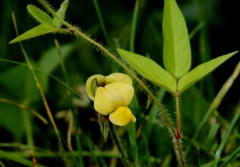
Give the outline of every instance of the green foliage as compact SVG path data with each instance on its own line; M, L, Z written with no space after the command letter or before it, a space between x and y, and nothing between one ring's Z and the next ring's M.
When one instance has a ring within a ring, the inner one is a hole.
M48 24L54 26L52 18L45 12L33 5L28 5L27 8L28 12L40 23L44 24Z
M126 51L122 49L117 49L118 52L120 56L124 58L127 62L129 64L140 74L145 78L151 81L155 84L166 89L171 92L174 92L176 89L176 84L174 78L166 71L159 65L155 62L149 58L133 53Z
M188 88L194 84L202 78L211 72L221 64L238 52L233 52L223 56L219 57L208 62L200 65L189 72L189 71L191 64L191 55L190 44L186 24L181 12L176 3L175 0L165 0L164 14L163 23L164 47L164 62L167 72L159 65L149 58L139 55L120 49L117 50L120 56L124 58L134 69L144 77L152 82L157 85L173 93L177 91L181 93ZM187 72L189 73L185 74Z
M194 84L202 78L211 72L224 62L238 52L233 52L216 58L212 60L202 64L198 66L186 74L182 77L180 79L178 85L178 91L181 92L182 92Z
M24 136L24 131L23 120L19 118L22 118L22 112L26 112L14 106L7 104L0 103L1 113L0 111L0 116L1 120L0 123L0 127L5 129L17 140L21 140Z
M163 25L164 47L164 54L163 58L165 67L170 74L175 78L179 78L180 77L184 74L189 71L191 64L191 51L189 39L188 32L184 17L183 16L175 0L165 0L163 21Z
M29 39L35 37L36 37L49 33L56 32L57 30L56 28L48 24L40 24L40 25L33 28L28 31L17 37L8 43L11 44L22 41L23 40Z
M60 58L57 52L56 48L51 48L49 49L44 51L42 55L41 56L40 60L38 62L39 66L46 72L48 73L52 73L54 69L55 69L59 66L60 60ZM61 51L64 59L68 56L69 56L71 52L75 49L76 46L72 43L70 43L61 46Z
M61 5L57 12L56 13L58 17L64 20L67 9L69 4L69 0L65 0ZM54 17L53 22L55 26L55 27L60 28L62 24L60 20L58 18Z
M0 158L3 159L11 160L23 165L27 166L32 167L33 165L32 161L25 159L18 155L13 154L15 153L10 153L0 150ZM45 167L42 165L38 164L39 167Z
M45 125L29 112L11 104L0 103L0 128L2 135L0 142L0 166L33 166L32 155L36 158L38 167L43 165L50 166L106 166L117 167L122 165L120 161L121 155L108 135L109 126L106 118L98 120L93 107L86 96L84 89L86 78L95 73L107 75L116 72L117 68L113 69L111 63L100 56L97 48L106 54L101 46L115 50L115 45L124 49L117 49L120 56L140 75L157 85L150 87L157 99L163 103L167 111L168 116L174 118L175 107L172 97L165 90L174 94L181 92L180 104L182 121L182 137L187 163L191 166L207 167L218 166L240 166L239 159L239 111L238 92L239 86L234 83L233 90L229 91L221 106L208 114L207 109L211 102L206 94L207 90L201 85L206 85L211 89L219 87L219 83L223 83L222 78L216 77L210 85L204 79L200 85L192 86L197 82L233 56L237 52L233 52L211 60L211 56L204 58L198 57L209 45L207 35L198 36L203 27L207 30L209 20L203 17L199 10L205 13L204 1L182 3L182 8L190 28L200 23L188 36L185 20L175 0L165 0L164 12L160 9L153 9L151 13L146 13L145 7L152 4L148 0L136 0L135 9L121 13L117 11L124 11L125 7L114 1L107 3L100 1L96 8L97 12L92 11L89 16L89 6L93 9L93 4L85 0L82 1L71 1L70 19L74 22L79 21L83 32L88 32L95 40L89 41L96 46L86 44L84 40L69 42L72 38L56 36L60 44L60 49L55 49L50 35L49 39L43 38L39 41L29 42L26 50L42 87L59 129L58 136L64 145L64 151L59 147L51 125ZM159 111L158 105L152 102L152 97L142 91L141 84L136 84L135 93L133 101L129 107L137 118L137 122L116 129L130 161L130 166L177 166L177 161L170 141L176 142L175 137L171 138L165 126L164 117ZM43 103L38 89L31 73L21 57L18 47L10 45L5 48L7 58L0 58L0 99L5 98L33 109L47 119ZM54 15L47 7L47 13L31 4L27 6L29 13L41 24L11 41L13 43L48 33L68 32L77 36L80 34L70 32L69 26L59 20L64 19L69 0L63 0L60 7ZM14 34L9 27L11 21L6 11L2 19L4 23L0 26L4 33L1 37L1 43L10 39ZM132 52L135 48L138 53L148 52L153 59L159 58L163 43L163 60L165 69L150 58L126 51L128 47ZM21 8L16 8L19 29L25 29L25 23L30 24L32 20L25 17ZM190 70L191 62L190 38L194 37L197 41L200 37L201 44L192 43L192 51L196 56L192 57L195 63L206 62ZM10 11L12 2L16 6L26 2L17 2L3 1L3 6ZM233 69L227 63L223 72L230 73ZM107 33L106 40L102 40L101 28ZM161 23L162 13L164 13L163 22L163 34L159 27ZM59 65L61 60L66 67L65 73ZM98 23L96 13L100 17L101 29ZM28 122L24 117L26 113L30 115ZM211 17L215 15L215 10L210 10ZM231 84L238 75L234 73L235 78L230 78ZM104 45L96 45L95 41L100 41ZM72 113L58 112L71 110ZM32 137L33 143L29 142L29 136ZM192 137L200 130L196 138ZM205 4L214 5L213 1ZM217 52L224 52L220 47ZM88 39L90 35L86 35L84 39ZM221 103L222 98L216 100ZM215 55L214 49L210 51ZM80 11L78 16L75 11ZM52 18L46 13L52 14ZM202 122L202 128L198 127ZM33 129L27 130L27 126ZM159 90L158 86L164 88ZM98 4L96 0L94 5Z

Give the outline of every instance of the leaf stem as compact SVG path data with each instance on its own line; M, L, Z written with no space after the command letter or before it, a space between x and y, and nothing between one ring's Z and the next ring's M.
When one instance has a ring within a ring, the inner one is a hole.
M175 95L175 100L176 108L176 112L177 126L177 130L180 136L179 136L181 139L181 131L182 133L181 128L181 117L180 108L180 104L179 99L180 101L180 96L178 92L176 92Z
M117 134L116 135L116 131L114 125L111 123L109 123L109 128L112 138L118 149L121 155L123 163L125 167L129 167L130 166L129 163L128 156L125 149L120 140Z

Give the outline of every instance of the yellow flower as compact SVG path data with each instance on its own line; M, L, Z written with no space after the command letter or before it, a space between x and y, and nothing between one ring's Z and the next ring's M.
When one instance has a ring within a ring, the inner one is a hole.
M134 93L134 89L132 86L132 81L131 79L128 75L120 73L114 73L110 75L105 77L102 75L97 74L92 76L87 80L86 85L86 90L88 95L94 102L94 107L97 112L103 115L109 115L109 119L112 123L116 125L123 126L127 125L130 121L136 122L136 118L128 107L133 97Z

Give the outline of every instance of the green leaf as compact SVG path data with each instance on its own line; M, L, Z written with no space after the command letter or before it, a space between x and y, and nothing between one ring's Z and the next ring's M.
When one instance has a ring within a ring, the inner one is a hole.
M58 30L54 27L47 24L42 24L33 28L21 35L17 37L8 43L11 44L22 41L23 40L29 39L35 37L49 33L56 31Z
M180 79L178 83L178 89L181 93L188 88L194 84L202 78L211 72L220 65L235 54L238 52L233 52L216 58L200 65L195 68L186 74L182 77Z
M0 106L1 110L0 115L0 127L5 129L13 136L15 140L20 141L23 139L24 135L24 129L22 116L22 112L29 112L27 111L23 111L17 107L13 105L0 102ZM8 99L10 99L9 97Z
M27 8L28 12L39 22L43 24L48 24L54 26L52 18L45 12L33 5L28 5Z
M48 73L52 73L58 66L60 63L60 57L55 47L52 47L44 52L41 56L40 61L39 59L39 64L38 66L46 72ZM75 47L74 43L71 43L67 44L61 45L61 50L63 58L64 59L72 52Z
M171 92L175 92L176 90L176 83L174 78L166 71L159 65L151 59L137 54L120 49L117 49L117 51L122 58L129 64L141 75L145 78L151 81L155 84Z
M68 7L69 1L70 0L65 0L61 5L59 9L56 13L58 17L64 20L66 11ZM60 26L61 28L61 21L57 18L55 16L53 22L55 26L59 28Z
M188 72L191 66L191 51L188 32L185 20L175 0L165 0L164 10L163 25L164 48L164 63L165 67L167 70L173 77L178 78L180 77L187 72Z

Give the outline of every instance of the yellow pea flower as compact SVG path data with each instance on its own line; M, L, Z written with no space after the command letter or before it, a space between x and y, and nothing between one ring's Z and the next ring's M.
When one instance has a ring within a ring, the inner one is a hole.
M133 97L134 93L134 89L132 86L132 81L130 77L128 75L120 73L114 73L110 75L105 77L104 76L99 74L91 76L87 81L86 84L86 90L88 95L94 102L94 107L97 112L103 115L109 115L109 119L112 123L116 125L123 126L127 125L131 120L134 122L137 120L128 107ZM94 85L92 84L96 84L96 90L93 90Z

